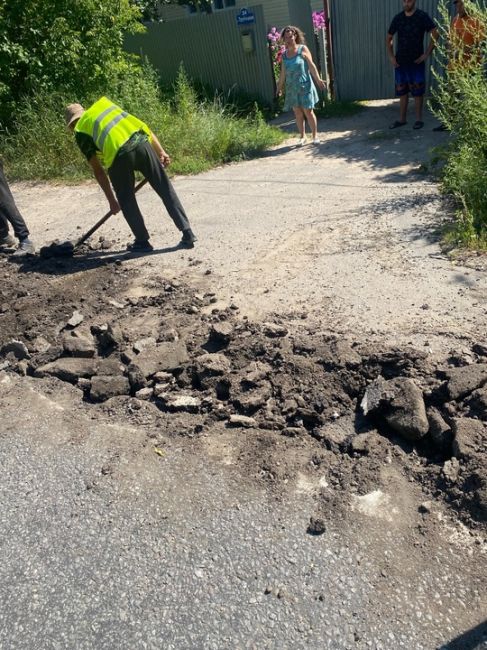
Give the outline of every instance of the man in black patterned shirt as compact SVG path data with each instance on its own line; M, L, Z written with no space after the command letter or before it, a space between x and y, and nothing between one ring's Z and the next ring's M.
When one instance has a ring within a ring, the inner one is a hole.
M416 8L416 0L403 0L403 11L395 16L389 28L386 40L388 55L391 62L395 69L395 84L396 96L400 98L400 117L389 127L394 129L405 125L410 92L414 98L416 118L413 129L421 129L424 125L422 120L423 104L425 89L425 61L433 51L438 33L434 22L427 13ZM424 36L428 33L432 34L426 51L424 51ZM393 49L394 35L397 34L397 46L395 55Z

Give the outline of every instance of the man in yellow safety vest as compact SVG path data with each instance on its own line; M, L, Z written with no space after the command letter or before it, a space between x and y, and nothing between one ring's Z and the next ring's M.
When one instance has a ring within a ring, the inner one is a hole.
M128 250L145 252L153 250L145 223L136 200L134 188L134 174L137 170L146 178L162 200L175 225L182 233L181 246L192 249L196 240L183 207L164 169L172 161L148 126L138 118L126 112L107 98L103 97L86 110L79 104L70 104L65 110L66 124L74 133L77 144L91 166L95 177L105 195L114 214L121 209L125 218L135 237L135 241L127 246Z

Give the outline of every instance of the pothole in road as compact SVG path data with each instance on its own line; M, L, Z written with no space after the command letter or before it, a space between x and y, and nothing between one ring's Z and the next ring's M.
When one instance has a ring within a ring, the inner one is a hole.
M487 520L487 472L484 461L487 444L487 345L481 340L467 353L439 361L423 350L385 348L362 341L348 340L303 322L298 329L282 315L262 324L240 317L237 305L222 306L213 292L199 293L176 278L156 276L144 280L139 270L121 262L96 264L92 261L32 259L19 268L0 260L0 372L32 376L50 383L52 400L59 381L72 383L79 391L80 402L88 409L98 409L115 419L172 435L203 439L214 454L258 479L278 485L297 477L297 491L320 490L327 495L345 492L353 495L352 507L376 516L391 516L386 489L380 492L385 467L394 466L409 480L417 482L431 498L445 500L469 525L480 525ZM314 476L311 480L299 472L304 466Z

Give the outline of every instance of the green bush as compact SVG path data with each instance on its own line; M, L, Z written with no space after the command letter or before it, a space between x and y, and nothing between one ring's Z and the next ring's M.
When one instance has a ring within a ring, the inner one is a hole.
M133 58L123 51L123 39L126 32L133 33L144 29L140 22L141 10L130 0L21 0L0 0L0 127L9 128L15 118L20 100L33 94L55 92L78 93L80 97L85 97L108 85L117 66L122 68Z
M444 73L436 75L437 84L433 97L432 110L453 135L451 144L446 150L446 159L442 174L443 187L445 191L454 195L458 201L459 206L457 223L454 235L457 241L465 245L481 246L487 244L487 80L484 67L475 57L452 64L452 49L449 45L450 20L447 7L443 0L440 9L441 15L439 53ZM467 0L465 4L468 13L475 16L483 26L483 34L487 34L487 9L480 9ZM478 50L485 52L485 43Z

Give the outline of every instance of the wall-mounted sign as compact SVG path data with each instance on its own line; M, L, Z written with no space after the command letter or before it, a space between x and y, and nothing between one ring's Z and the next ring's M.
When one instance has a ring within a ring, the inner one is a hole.
M239 25L247 25L253 23L255 23L255 15L249 10L245 8L242 8L236 17L237 23Z

